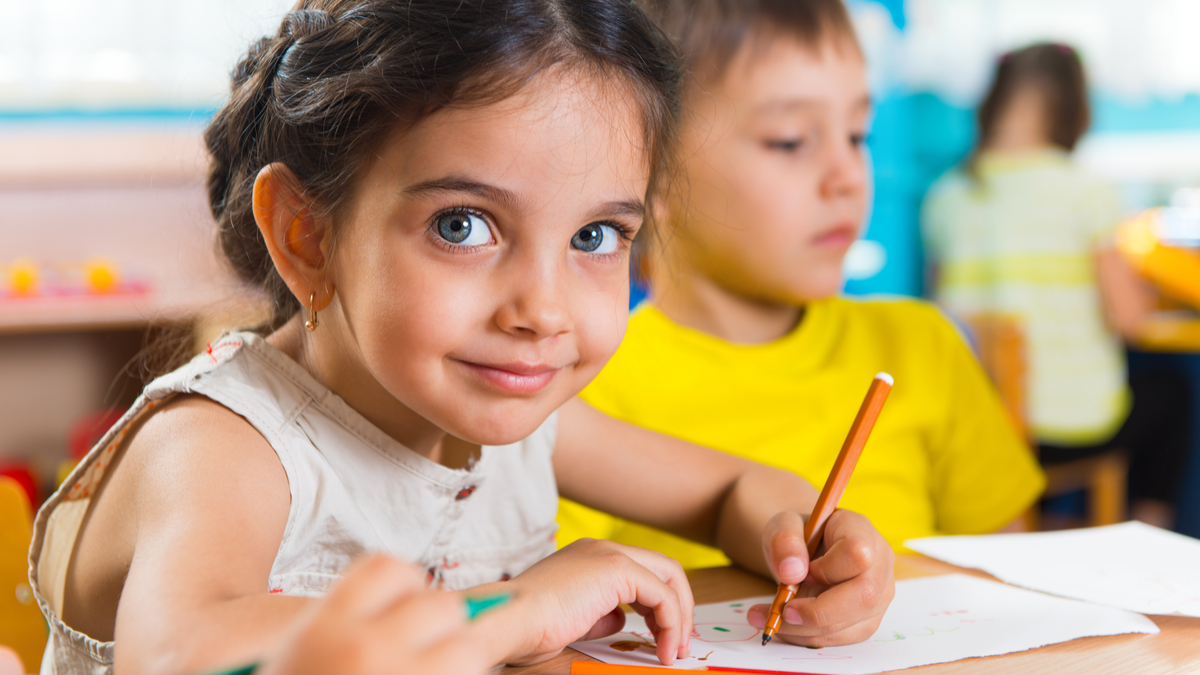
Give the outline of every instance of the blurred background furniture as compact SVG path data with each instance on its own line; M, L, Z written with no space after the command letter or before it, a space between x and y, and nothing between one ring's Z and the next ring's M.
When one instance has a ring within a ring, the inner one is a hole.
M25 664L25 672L38 672L47 638L45 621L34 599L28 580L28 553L32 532L32 511L24 489L13 479L0 475L0 644L14 649Z
M1083 490L1088 494L1086 524L1092 526L1107 525L1124 521L1127 517L1126 487L1128 475L1128 462L1124 451L1116 449L1097 456L1043 467L1047 477L1046 499ZM1018 320L1007 316L987 314L972 317L967 320L982 365L993 381L1014 425L1021 435L1027 439L1025 380L1027 369L1024 335ZM1042 524L1036 507L1026 517L1031 529L1040 529ZM1031 442L1030 448L1036 455L1037 449Z

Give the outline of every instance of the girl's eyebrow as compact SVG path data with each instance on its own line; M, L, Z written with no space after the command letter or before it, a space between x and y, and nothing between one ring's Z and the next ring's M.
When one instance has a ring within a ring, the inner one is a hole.
M467 193L494 202L498 203L515 210L522 206L523 201L514 193L506 189L457 176L450 176L414 184L404 188L403 193L407 195L419 196L433 193L446 192Z
M593 217L600 218L626 215L635 217L639 219L645 217L645 205L639 200L624 200L618 201L608 202L593 212Z
M407 195L419 196L428 194L445 192L466 193L500 204L517 211L525 202L514 193L506 189L457 176L449 176L413 184L404 188L403 193ZM645 216L645 205L639 200L619 200L606 203L594 211L594 218L626 215L641 218Z

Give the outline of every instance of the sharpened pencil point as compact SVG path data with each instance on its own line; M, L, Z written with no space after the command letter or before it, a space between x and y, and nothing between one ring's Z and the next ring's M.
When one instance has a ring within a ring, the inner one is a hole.
M762 638L762 645L764 646L771 641L772 637L770 635L764 634Z

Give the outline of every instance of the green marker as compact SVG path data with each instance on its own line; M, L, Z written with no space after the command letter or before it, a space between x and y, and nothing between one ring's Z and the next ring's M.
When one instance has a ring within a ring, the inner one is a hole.
M512 599L512 594L507 592L478 598L466 598L465 603L465 607L468 620L473 620L483 613L500 606L504 605Z

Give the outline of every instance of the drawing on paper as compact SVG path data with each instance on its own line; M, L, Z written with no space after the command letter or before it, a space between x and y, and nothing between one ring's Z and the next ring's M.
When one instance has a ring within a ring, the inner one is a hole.
M876 634L856 645L808 649L777 640L763 647L756 638L759 632L735 611L772 599L768 597L695 607L693 645L697 655L677 661L671 669L692 670L700 665L780 672L824 673L830 675L863 675L961 659L1009 653L1087 636L1159 632L1149 618L1120 610L1094 606L962 575L948 575L896 582L896 595ZM653 639L640 616L629 616L626 632L603 639L572 645L578 650L607 663L647 666L659 666Z

